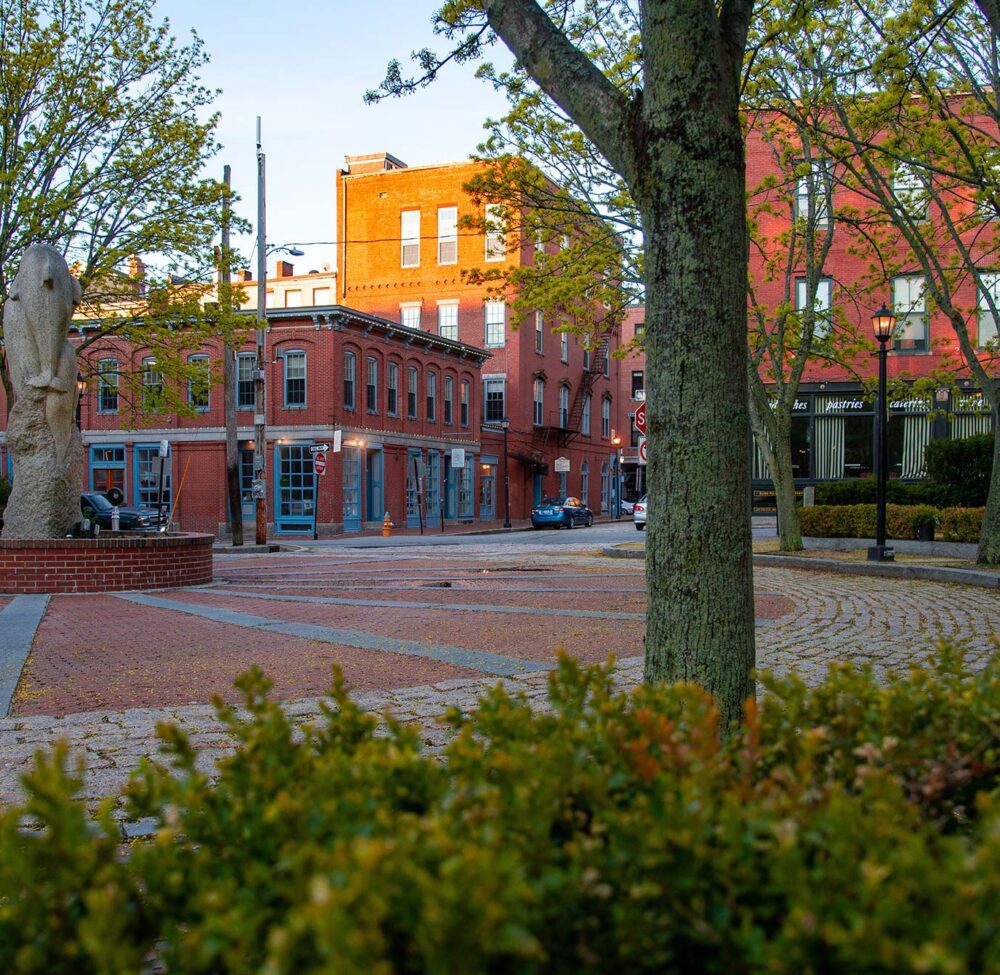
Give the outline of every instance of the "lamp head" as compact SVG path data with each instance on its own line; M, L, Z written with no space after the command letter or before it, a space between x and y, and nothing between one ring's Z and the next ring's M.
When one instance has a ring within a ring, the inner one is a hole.
M890 339L895 329L897 320L893 313L884 305L872 317L873 330L876 338L880 343L884 343Z

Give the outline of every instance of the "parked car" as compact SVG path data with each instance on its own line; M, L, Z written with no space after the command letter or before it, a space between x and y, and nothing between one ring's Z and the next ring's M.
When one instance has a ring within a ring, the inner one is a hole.
M639 501L635 502L633 509L633 518L637 531L644 531L646 526L647 506L647 496L643 496Z
M634 506L636 502L623 499L620 504L621 508L621 513L630 517L633 513Z
M119 506L119 530L154 531L165 530L168 515L164 511L162 518L156 509ZM86 492L81 495L81 511L84 517L96 522L102 530L109 531L112 526L112 505L104 495L98 492Z
M593 524L593 512L580 499L573 497L560 498L545 498L538 507L533 509L531 515L531 521L534 529L539 529L545 527L564 527L572 528L579 524L589 527Z

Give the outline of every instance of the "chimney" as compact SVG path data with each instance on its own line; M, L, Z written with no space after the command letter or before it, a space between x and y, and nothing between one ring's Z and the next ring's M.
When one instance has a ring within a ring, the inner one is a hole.
M285 261L278 261L276 267L276 272L275 277L280 279L293 276L294 272L294 268L292 263Z
M353 156L344 156L348 166L346 172L350 175L365 174L407 168L407 164L399 159L386 152Z

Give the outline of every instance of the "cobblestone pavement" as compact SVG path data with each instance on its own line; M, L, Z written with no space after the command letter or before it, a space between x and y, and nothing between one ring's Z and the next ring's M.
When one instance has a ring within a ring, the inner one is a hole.
M155 724L170 719L188 730L207 768L229 745L208 703L214 691L233 702L232 678L256 662L275 680L275 692L296 722L314 719L333 664L338 663L364 707L420 723L428 748L440 747L446 734L434 720L449 704L470 707L479 692L501 679L535 699L544 700L547 671L561 647L587 661L602 661L612 649L619 659L618 680L626 687L640 680L644 595L643 563L603 559L587 544L557 553L524 548L497 550L486 542L457 556L422 550L219 557L212 587L145 594L53 597L38 630L13 703L12 717L0 720L0 801L19 796L18 779L36 751L63 737L87 765L83 797L93 799L115 793L141 756L156 752ZM902 670L944 636L964 643L977 665L986 662L1000 633L1000 600L987 589L911 580L887 580L774 568L756 569L758 666L782 672L795 670L812 683L836 660L868 661L883 675Z

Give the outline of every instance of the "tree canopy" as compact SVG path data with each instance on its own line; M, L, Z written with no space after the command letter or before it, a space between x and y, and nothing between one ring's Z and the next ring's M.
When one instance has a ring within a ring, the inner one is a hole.
M119 335L155 350L164 369L179 345L195 343L219 327L200 314L200 290L191 282L211 280L214 263L212 244L219 224L223 185L200 174L217 149L212 92L201 84L198 73L208 57L196 34L184 45L171 36L169 23L154 21L151 0L13 0L0 5L0 274L0 300L4 299L24 248L35 242L46 242L61 250L84 288L83 314L93 325L85 331L83 349L107 335ZM9 396L6 363L0 352L0 370Z

